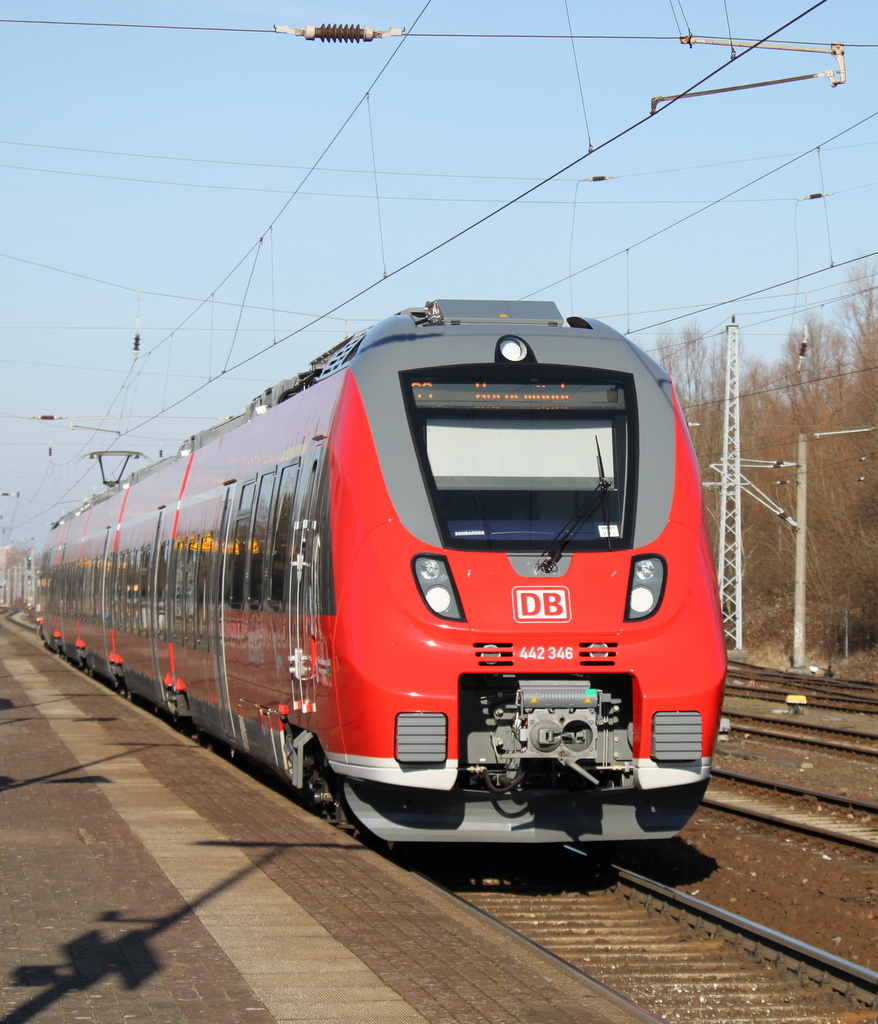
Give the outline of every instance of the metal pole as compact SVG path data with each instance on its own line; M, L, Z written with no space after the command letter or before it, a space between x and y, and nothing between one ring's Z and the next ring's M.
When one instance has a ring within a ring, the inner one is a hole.
M738 328L732 316L732 323L727 326L725 398L724 405L724 442L721 473L720 521L717 572L719 583L723 622L726 639L731 642L733 651L741 651L743 643L742 587L742 554L740 509L742 484L740 451L739 396L739 379L738 375L739 343Z
M806 656L806 540L807 536L806 523L807 499L807 434L803 432L799 434L797 460L797 488L795 580L794 596L793 669L804 671Z

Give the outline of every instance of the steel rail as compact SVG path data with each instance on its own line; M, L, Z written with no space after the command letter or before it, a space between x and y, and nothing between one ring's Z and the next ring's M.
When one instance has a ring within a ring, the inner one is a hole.
M864 731L796 721L780 721L772 717L736 712L726 712L725 716L731 719L733 724L737 721L751 721L768 723L778 728L770 729L746 726L738 729L752 735L778 739L789 742L797 742L809 745L819 746L842 752L878 756L878 734ZM847 743L817 735L798 735L786 730L799 729L815 733L829 733L842 736L872 740L875 746Z
M809 698L808 706L817 707L832 710L838 710L869 714L878 714L878 698L860 698L855 696L833 695L822 693L807 693L807 687L798 687L797 692L804 692ZM792 691L788 689L771 689L767 687L736 686L731 689L727 689L727 695L753 699L763 699L784 698Z
M654 1013L609 985L593 976L524 934L485 911L430 877L417 870L411 870L411 874L457 904L476 919L488 923L565 971L645 1022L656 1024L671 1024L667 1019Z
M847 680L834 677L823 677L807 675L797 672L771 669L745 662L731 661L727 663L727 674L739 677L755 677L759 676L792 682L806 682L811 684L824 682L828 685L846 686L856 688L866 688L878 693L878 683L866 680Z
M835 803L856 810L878 815L878 803L857 800L841 794L833 794L763 778L720 769L712 769L712 776L738 781L764 788L771 788L778 792L790 793L803 796L812 797L825 803Z
M740 718L768 723L783 727L804 729L802 730L824 731L841 735L872 740L878 743L878 732L866 730L851 729L845 726L836 726L824 723L801 720L803 716L794 716L792 720L785 720L775 716L763 715L746 712L729 711L724 714L731 719Z
M874 838L841 831L834 824L830 827L789 817L777 810L763 809L758 806L739 804L723 799L719 792L711 797L709 789L707 794L702 800L702 805L727 813L771 824L788 831L793 831L828 840L835 843L878 852L878 838ZM736 779L757 786L775 787L775 783L755 777L740 775ZM827 795L825 799L829 800L831 795Z
M784 697L792 693L801 693L811 698L829 701L844 701L853 704L861 704L868 707L878 707L878 697L871 694L863 695L855 691L847 691L810 685L773 688L784 681L772 680L766 680L760 682L750 677L733 677L733 692L737 693L744 689L751 691L783 695ZM751 686L741 684L745 678L757 685Z
M758 682L783 686L783 692L812 692L817 695L821 696L874 702L878 701L878 688L862 683L849 683L837 680L822 679L808 676L797 676L793 677L776 673L743 671L727 667L726 676L734 680L747 680L754 683Z
M779 932L614 864L620 880L626 886L645 895L647 909L664 910L663 904L670 904L681 911L678 918L681 924L690 916L695 917L695 924L701 922L712 938L742 943L746 951L821 984L827 984L842 995L871 1007L878 1002L878 974L860 965ZM582 853L574 847L566 846L571 852Z

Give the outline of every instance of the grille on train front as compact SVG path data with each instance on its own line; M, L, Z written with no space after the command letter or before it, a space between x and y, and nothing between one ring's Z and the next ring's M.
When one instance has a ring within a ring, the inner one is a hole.
M523 642L516 645L509 641L473 643L478 667L512 667L527 668L530 663L547 660L558 665L574 663L578 660L579 665L590 669L600 666L615 666L618 655L618 642L583 641L566 644L561 640L557 646L536 645Z

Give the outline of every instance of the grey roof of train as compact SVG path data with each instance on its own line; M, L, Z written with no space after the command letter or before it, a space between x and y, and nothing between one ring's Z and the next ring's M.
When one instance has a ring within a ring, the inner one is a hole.
M356 355L364 339L379 341L382 326L396 319L391 317L366 330L350 336L311 362L308 369L275 384L254 398L243 412L197 432L185 440L174 455L165 457L133 472L122 482L93 497L79 508L60 517L53 527L79 514L85 509L106 500L125 486L130 486L151 476L163 468L199 449L339 370ZM586 321L577 317L564 318L554 302L530 300L496 300L445 299L429 301L422 306L410 307L395 315L409 316L416 327L441 326L494 325L504 329L513 325L582 328L595 331L597 335L627 341L613 329L597 321Z

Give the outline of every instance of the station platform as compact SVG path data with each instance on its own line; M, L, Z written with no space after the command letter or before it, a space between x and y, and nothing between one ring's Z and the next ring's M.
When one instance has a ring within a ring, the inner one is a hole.
M102 1024L352 1024L617 1024L660 1019L480 918L439 890L303 810L281 793L199 746L146 709L133 705L45 651L35 637L2 618L0 628L0 1010L4 1024L65 1024L87 1020Z

